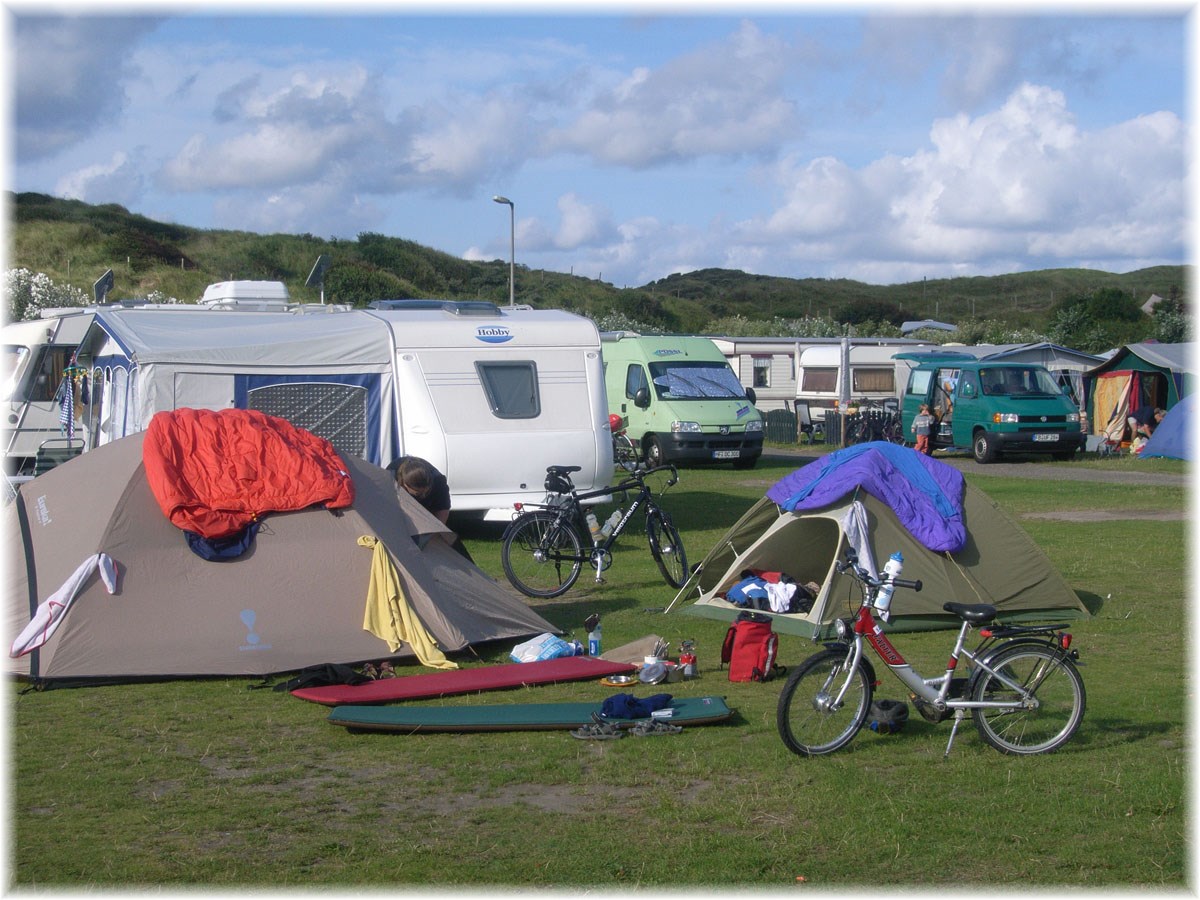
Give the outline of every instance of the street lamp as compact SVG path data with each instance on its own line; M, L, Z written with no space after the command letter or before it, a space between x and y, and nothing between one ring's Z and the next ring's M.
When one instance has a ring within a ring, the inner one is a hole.
M510 210L510 307L515 305L515 207L513 201L500 195L493 196L493 201L497 203L508 205Z

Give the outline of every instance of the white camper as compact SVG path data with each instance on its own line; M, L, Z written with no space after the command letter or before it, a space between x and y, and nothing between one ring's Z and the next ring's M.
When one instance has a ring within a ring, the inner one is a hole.
M909 365L893 359L894 354L921 349L930 346L920 341L898 338L761 338L713 337L713 342L721 349L744 386L755 389L757 407L763 412L806 404L814 418L835 407L839 400L866 400L876 402L898 398L906 382Z
M43 318L9 323L3 327L4 367L3 399L6 406L4 424L5 476L25 479L35 473L39 453L51 452L58 459L83 450L83 440L70 438L62 416L62 398L60 390L75 353L93 318L91 311L81 309L66 311L47 311Z
M249 408L279 416L329 439L338 450L383 466L400 455L423 456L447 476L454 510L510 517L513 503L543 500L547 465L580 465L574 481L582 489L606 485L613 467L598 331L589 319L561 311L436 300L383 302L370 309L315 316L281 312L229 312L201 309L164 315L158 310L99 311L79 356L93 374L93 402L86 415L88 442L98 445L144 429L156 411L178 408Z

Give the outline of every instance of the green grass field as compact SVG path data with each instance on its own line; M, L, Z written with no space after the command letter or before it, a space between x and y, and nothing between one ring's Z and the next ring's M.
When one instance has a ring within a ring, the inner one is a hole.
M826 758L804 759L787 752L774 727L779 684L730 684L718 665L724 623L659 610L673 599L636 532L623 537L605 585L594 585L587 574L564 598L535 605L552 622L582 639L585 616L601 614L606 649L651 633L698 642L700 678L668 686L677 695L721 694L739 712L731 722L659 737L588 743L562 732L444 735L353 734L324 722L328 709L269 690L251 690L253 679L222 679L11 693L11 884L19 888L403 886L450 889L546 887L622 891L634 888L939 888L1187 888L1185 593L1188 577L1186 489L972 475L967 476L1017 518L1076 589L1109 598L1099 616L1072 627L1089 698L1086 719L1074 740L1056 755L1017 759L992 751L966 722L947 761L942 759L951 724L930 725L914 714L904 732L888 737L865 731L845 750ZM697 562L743 511L794 464L766 459L753 471L687 469L663 502L679 523L691 562ZM592 683L574 683L431 701L435 704L603 699L611 690ZM900 635L896 642L920 670L944 667L949 634ZM462 528L468 547L482 568L501 579L498 526ZM804 639L782 635L780 662L794 665L815 649ZM1053 517L1057 510L1110 511L1114 518L1083 522ZM880 670L880 698L904 699L899 682ZM507 662L508 645L480 648L481 663ZM1118 461L1044 464L1074 468L1130 465ZM1154 471L1184 471L1170 462Z

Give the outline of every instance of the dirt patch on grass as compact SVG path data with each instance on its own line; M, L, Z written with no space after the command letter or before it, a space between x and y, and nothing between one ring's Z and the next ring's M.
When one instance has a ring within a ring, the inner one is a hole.
M1078 522L1101 522L1125 520L1144 520L1177 521L1184 520L1186 511L1163 512L1159 511L1101 510L1064 510L1022 514L1021 518L1032 519L1049 519Z

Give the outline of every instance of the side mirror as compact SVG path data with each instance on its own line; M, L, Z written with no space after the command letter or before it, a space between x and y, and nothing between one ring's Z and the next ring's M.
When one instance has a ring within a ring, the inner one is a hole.
M756 394L755 390L751 387L747 387L745 390L746 398L752 405L756 405Z
M649 407L650 403L650 395L648 389L645 387L641 387L636 392L634 398L634 405L640 409L645 409Z

